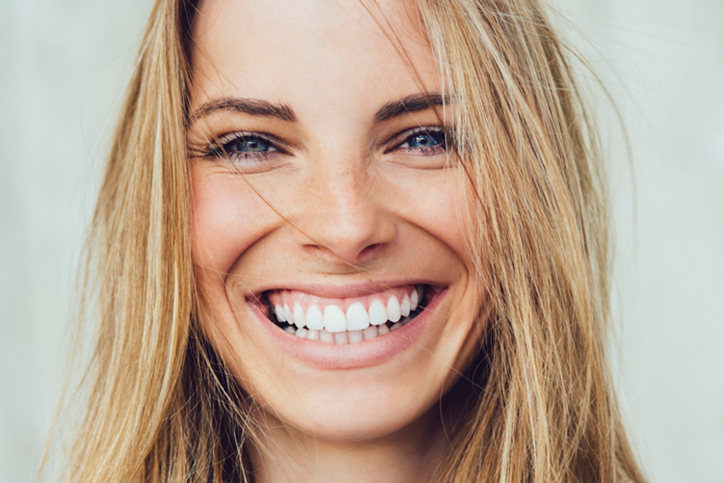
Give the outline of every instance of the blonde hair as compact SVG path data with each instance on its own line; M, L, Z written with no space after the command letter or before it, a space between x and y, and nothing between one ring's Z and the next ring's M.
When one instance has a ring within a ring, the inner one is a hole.
M451 434L450 450L434 480L440 482L645 482L625 436L606 362L608 324L609 242L605 179L594 129L564 51L537 0L417 0L417 12L435 53L446 91L456 102L455 142L462 166L461 187L469 192L467 214L470 249L492 313L480 354L460 383L467 395L465 416ZM190 210L186 144L191 26L195 9L194 1L156 0L115 134L88 241L85 292L80 319L97 325L92 357L82 381L89 389L83 418L65 470L67 481L128 483L248 481L250 473L244 445L254 441L254 423L250 418L245 395L203 336L196 320L201 305L195 287L190 238ZM87 314L95 299L97 314Z

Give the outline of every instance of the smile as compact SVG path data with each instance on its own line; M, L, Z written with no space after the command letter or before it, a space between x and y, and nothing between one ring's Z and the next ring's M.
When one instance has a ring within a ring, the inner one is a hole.
M246 305L259 323L258 327L286 354L306 366L325 370L349 369L375 366L396 357L417 344L431 321L438 320L441 305L447 300L448 286L419 282L398 284L393 283L383 286L379 283L336 285L303 285L292 287L269 288L246 296Z
M268 309L267 316L277 327L297 337L337 345L354 344L373 339L399 329L414 319L423 311L425 298L432 290L426 285L406 285L388 289L384 291L358 297L342 298L326 298L295 290L270 290L263 293L261 297Z

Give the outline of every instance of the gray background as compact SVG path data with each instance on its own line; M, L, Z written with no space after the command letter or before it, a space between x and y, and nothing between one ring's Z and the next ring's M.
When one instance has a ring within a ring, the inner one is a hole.
M609 87L624 116L632 140L633 162L628 164L610 108L601 111L611 147L617 255L613 299L616 330L614 372L624 410L637 449L653 482L724 482L724 164L724 0L554 0L571 23L561 23L566 40L581 48ZM109 137L151 0L2 0L0 7L0 361L0 483L32 482L59 389L75 269Z

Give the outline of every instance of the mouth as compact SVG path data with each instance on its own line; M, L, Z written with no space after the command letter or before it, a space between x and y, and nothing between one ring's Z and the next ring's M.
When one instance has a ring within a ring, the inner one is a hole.
M268 290L255 297L267 317L278 329L300 338L336 345L357 344L380 337L404 327L422 313L428 303L441 289L428 285L419 284L393 287L387 290L357 297L339 298L326 298L295 290L280 289Z

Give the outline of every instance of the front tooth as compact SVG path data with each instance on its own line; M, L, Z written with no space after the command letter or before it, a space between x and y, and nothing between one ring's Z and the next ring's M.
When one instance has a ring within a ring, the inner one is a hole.
M320 331L316 330L309 330L307 334L306 338L310 340L316 340L316 341L320 340Z
M282 306L280 305L276 305L275 308L275 313L278 320L278 321L282 322L286 322L288 320L287 319Z
M296 332L296 330L291 326L287 326L284 330L289 333L291 334L295 334Z
M402 316L405 317L409 316L411 310L411 305L409 295L405 294L402 301L400 305L401 313Z
M387 320L387 310L380 300L374 300L371 304L369 310L369 315L370 321L372 325L379 325L384 324Z
M365 330L370 324L369 316L362 303L358 302L351 305L347 310L346 314L347 326L347 330L352 331Z
M415 287L412 292L410 296L410 307L412 311L416 310L417 307L419 302L419 295L417 290Z
M353 344L361 342L364 340L363 336L363 332L360 330L356 330L352 331L347 331L348 343Z
M306 338L308 331L307 329L303 328L298 328L296 331L295 335L298 337L302 338Z
M347 330L347 326L344 312L337 305L329 305L325 308L324 315L324 328L328 331L333 333L342 332Z
M295 303L293 313L295 324L299 327L303 327L306 322L304 311L299 303Z
M309 307L306 316L305 321L308 328L314 330L320 330L324 328L324 320L321 311L317 305L313 305Z
M387 305L387 309L388 319L393 322L396 322L400 320L401 316L400 304L396 296L392 295L390 298Z
M363 336L364 340L369 340L374 338L378 336L378 328L375 326L370 326L363 331Z
M323 329L319 331L319 340L322 342L329 343L333 343L335 342L334 335L326 330Z
M384 335L390 332L389 327L388 329L387 325L380 325L378 328L378 335Z
M334 341L336 345L343 345L348 343L348 336L346 331L342 331L344 332L338 332L333 334L334 338Z

